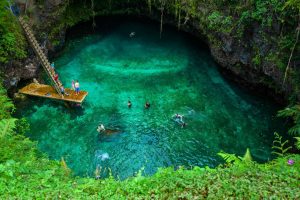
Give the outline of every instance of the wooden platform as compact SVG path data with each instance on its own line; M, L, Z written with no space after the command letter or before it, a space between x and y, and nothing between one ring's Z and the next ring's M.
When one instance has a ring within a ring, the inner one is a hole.
M36 83L32 83L19 90L19 93L28 95L46 98L53 99L70 102L77 103L82 103L87 95L88 95L88 92L84 91L79 91L81 92L77 95L76 96L75 91L67 88L65 89L65 93L66 93L62 99L62 95L60 95L56 92L55 88L49 85L38 84ZM65 95L68 94L70 95Z

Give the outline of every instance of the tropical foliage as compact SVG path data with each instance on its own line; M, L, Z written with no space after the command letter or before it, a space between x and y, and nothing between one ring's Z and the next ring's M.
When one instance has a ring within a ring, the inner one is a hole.
M274 139L273 144L272 150L273 149L275 150L271 153L278 155L279 156L283 156L292 148L291 146L287 146L289 141L288 140L282 141L282 136L281 136L276 132L274 133L275 137L275 141Z
M25 39L23 35L22 31L19 25L18 25L16 17L13 15L10 9L8 1L4 0L3 0L1 1L0 2L0 64L2 63L6 63L12 60L17 60L25 57L26 55L25 47L26 47Z
M300 148L300 142L299 138L300 134L300 105L293 105L295 106L288 107L283 110L279 111L278 114L279 117L288 117L292 119L294 124L290 129L288 132L290 134L299 137L295 137L297 141L296 144L296 146L299 150Z
M222 199L226 198L239 199L300 199L299 183L300 171L300 155L286 155L287 151L286 143L278 134L274 143L274 150L281 156L275 160L265 164L259 164L253 161L249 149L243 157L222 152L218 154L225 159L226 163L214 169L195 167L190 170L181 168L176 171L172 168L161 169L154 175L150 177L143 177L139 172L137 176L122 181L111 178L96 180L92 178L84 178L74 177L63 158L61 162L49 160L47 156L38 151L35 143L24 136L24 132L28 131L28 125L24 119L15 119L11 117L14 107L11 101L7 98L5 91L0 85L0 199L137 199ZM196 19L209 39L216 44L220 41L217 39L218 32L234 35L237 39L242 39L253 24L260 26L269 31L258 33L264 35L266 42L275 46L276 51L269 51L266 56L258 49L255 53L253 61L259 66L263 57L275 62L277 67L281 67L284 71L293 48L292 61L299 53L299 46L295 45L296 41L295 32L298 21L300 6L299 0L290 0L285 2L280 0L265 1L261 0L234 1L200 0L146 0L148 12L153 13L155 9L174 15L179 28L192 19ZM125 3L132 2L137 9L123 9L123 13L140 12L139 7L141 1L133 0L125 0L115 1L109 0L79 1L71 0L61 11L66 15L50 34L54 38L61 28L72 26L82 20L87 20L94 15L110 13L114 10L117 14ZM5 63L11 60L23 58L25 54L24 48L25 44L20 28L15 21L14 17L8 9L7 1L0 1L0 62ZM299 106L293 106L280 112L279 115L291 117L296 125L289 132L295 136L298 142L296 147L300 147L300 111ZM267 32L273 30L279 24L279 33L273 31L274 35L266 35ZM290 67L290 75L296 75L294 67ZM287 160L293 160L292 164L288 164ZM41 5L44 1L38 1Z
M0 199L119 199L201 199L205 198L216 199L221 199L228 197L246 199L250 198L257 199L261 198L288 199L300 199L299 187L300 165L300 156L296 155L289 155L286 157L281 157L267 164L258 164L252 160L250 152L248 149L243 157L236 156L232 154L220 153L219 155L226 160L227 165L222 165L214 169L195 167L189 170L180 167L176 172L173 168L160 169L154 176L146 177L141 176L141 172L134 177L121 181L115 179L111 176L105 179L96 180L92 178L84 178L74 177L63 158L61 162L49 160L46 156L37 150L36 143L31 141L22 134L17 134L14 130L28 129L23 119L20 126L16 126L20 120L12 119L9 115L9 111L13 111L13 106L0 87L1 94L0 113L6 113L0 117L1 126L0 147ZM293 160L294 164L290 166L287 162L288 159Z

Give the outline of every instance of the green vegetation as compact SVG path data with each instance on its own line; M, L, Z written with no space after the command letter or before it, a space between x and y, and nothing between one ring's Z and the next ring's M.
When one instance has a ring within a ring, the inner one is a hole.
M0 88L0 199L7 199L13 198L24 199L64 198L79 199L96 198L129 199L137 198L144 199L175 199L179 198L183 199L200 198L221 199L228 197L246 199L250 198L299 199L300 155L284 155L289 147L285 147L286 143L281 141L281 137L277 134L274 149L280 150L279 158L266 164L258 164L252 161L249 149L243 158L228 154L220 153L227 163L214 169L195 167L189 170L181 168L175 172L173 168L161 169L151 177L143 177L140 172L135 177L122 181L116 180L112 177L101 180L86 178L73 177L63 159L61 163L57 161L51 161L47 157L37 150L36 144L24 136L24 132L28 131L28 125L25 120L12 118L10 114L14 111L14 104L7 98L5 89ZM299 22L300 0L290 0L286 2L278 0L265 1L261 0L238 1L196 0L189 1L181 0L167 1L147 0L146 5L150 13L163 5L166 13L173 14L177 20L178 28L191 20L196 20L206 36L214 45L221 45L220 40L217 33L224 33L232 36L241 41L248 37L249 30L259 27L257 34L264 39L263 43L272 45L265 53L255 45L248 48L254 48L255 55L252 56L252 62L256 65L261 65L264 59L275 64L283 73L287 69L289 83L296 85L299 83L299 75L294 66L293 62L299 59L300 48L297 44L299 32L297 28ZM121 7L130 2L136 5L138 1L94 1L95 5L91 6L91 2L70 0L61 10L62 15L60 23L50 32L50 39L55 40L55 36L61 29L75 25L80 21L88 20L93 15L116 13L138 13L139 9L125 9ZM0 1L0 63L6 63L10 61L26 57L25 46L25 40L15 18L7 8L7 1ZM294 125L289 132L297 139L296 147L300 149L300 106L296 105L285 109L278 114L281 116L293 118ZM290 165L286 162L291 158L295 163ZM202 8L202 12L198 12L197 8ZM295 86L298 93L300 88ZM109 5L109 9L104 9Z
M131 14L136 15L144 14L151 15L160 11L161 15L160 19L162 23L167 16L173 16L177 22L178 29L190 22L206 37L207 37L212 48L220 49L224 47L224 37L229 37L239 42L232 48L237 48L242 47L251 53L250 60L255 69L260 70L266 65L270 65L274 64L277 69L275 73L285 73L282 83L278 83L278 89L293 87L294 93L298 93L300 89L298 85L300 76L296 64L300 54L299 35L300 28L297 29L300 18L300 8L298 0L290 0L286 1L278 0L267 1L263 0L231 1L224 1L212 0L208 1L202 0L146 0L142 1L134 0L100 0L80 1L70 0L62 4L55 12L51 13L51 17L55 19L54 24L48 22L39 24L45 32L39 33L47 36L54 46L59 45L61 32L67 28L75 25L80 22L90 20L99 15ZM45 1L37 1L38 6L35 8L43 8ZM266 82L263 84L269 84L272 89L274 82L270 83ZM93 19L93 27L98 26ZM237 62L235 68L238 68L239 64Z
M299 140L300 134L300 105L293 105L295 106L287 107L286 109L279 111L278 116L281 117L288 117L292 119L293 121L294 126L291 128L290 129L288 132L290 135L296 136L295 139L297 140L296 145L297 148L300 149L300 138Z
M31 141L22 134L28 129L25 121L11 118L10 112L14 110L14 107L10 100L6 97L4 88L0 87L0 124L1 128L0 141L1 145L0 152L0 199L7 199L13 198L24 199L43 199L47 198L80 199L170 199L189 199L194 198L199 199L203 198L220 199L225 197L240 198L271 198L298 199L300 196L299 187L300 165L300 155L288 155L279 158L266 164L258 164L253 161L249 149L243 157L238 157L233 154L220 153L219 155L226 160L226 164L220 166L215 169L195 167L189 170L181 168L176 171L173 168L161 169L154 175L150 177L141 177L142 171L138 172L136 176L123 181L116 180L112 177L104 179L96 180L92 178L85 178L73 177L63 158L61 162L49 160L46 156L42 154L37 150L36 143ZM290 164L286 163L290 158L294 163Z
M26 45L24 36L23 35L22 31L15 17L11 12L9 9L9 6L7 1L0 1L0 64L2 63L6 63L12 60L16 60L21 59L26 57L26 53L25 49Z
M281 136L276 132L274 133L275 137L275 141L274 139L273 144L272 150L273 149L275 150L271 153L278 155L279 156L283 156L291 149L293 148L290 146L286 147L286 145L287 145L289 141L288 140L282 141L282 136Z

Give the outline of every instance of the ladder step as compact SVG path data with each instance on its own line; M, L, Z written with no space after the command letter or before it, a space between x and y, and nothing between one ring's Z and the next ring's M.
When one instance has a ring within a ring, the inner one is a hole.
M57 82L54 80L52 67L51 67L49 62L47 58L41 48L41 47L35 37L28 25L23 18L24 17L19 17L19 21L29 41L29 42L33 48L39 59L41 64L52 82L57 93L60 94L61 94L59 83L60 85L61 83L59 79Z

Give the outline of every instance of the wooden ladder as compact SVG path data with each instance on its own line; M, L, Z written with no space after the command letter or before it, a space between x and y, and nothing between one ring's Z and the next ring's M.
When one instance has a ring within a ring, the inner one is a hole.
M54 76L54 71L51 66L47 58L43 52L36 39L29 27L27 23L24 20L21 16L18 18L21 25L30 44L34 51L38 57L43 67L50 79L55 89L58 94L61 94L60 85L55 81Z

